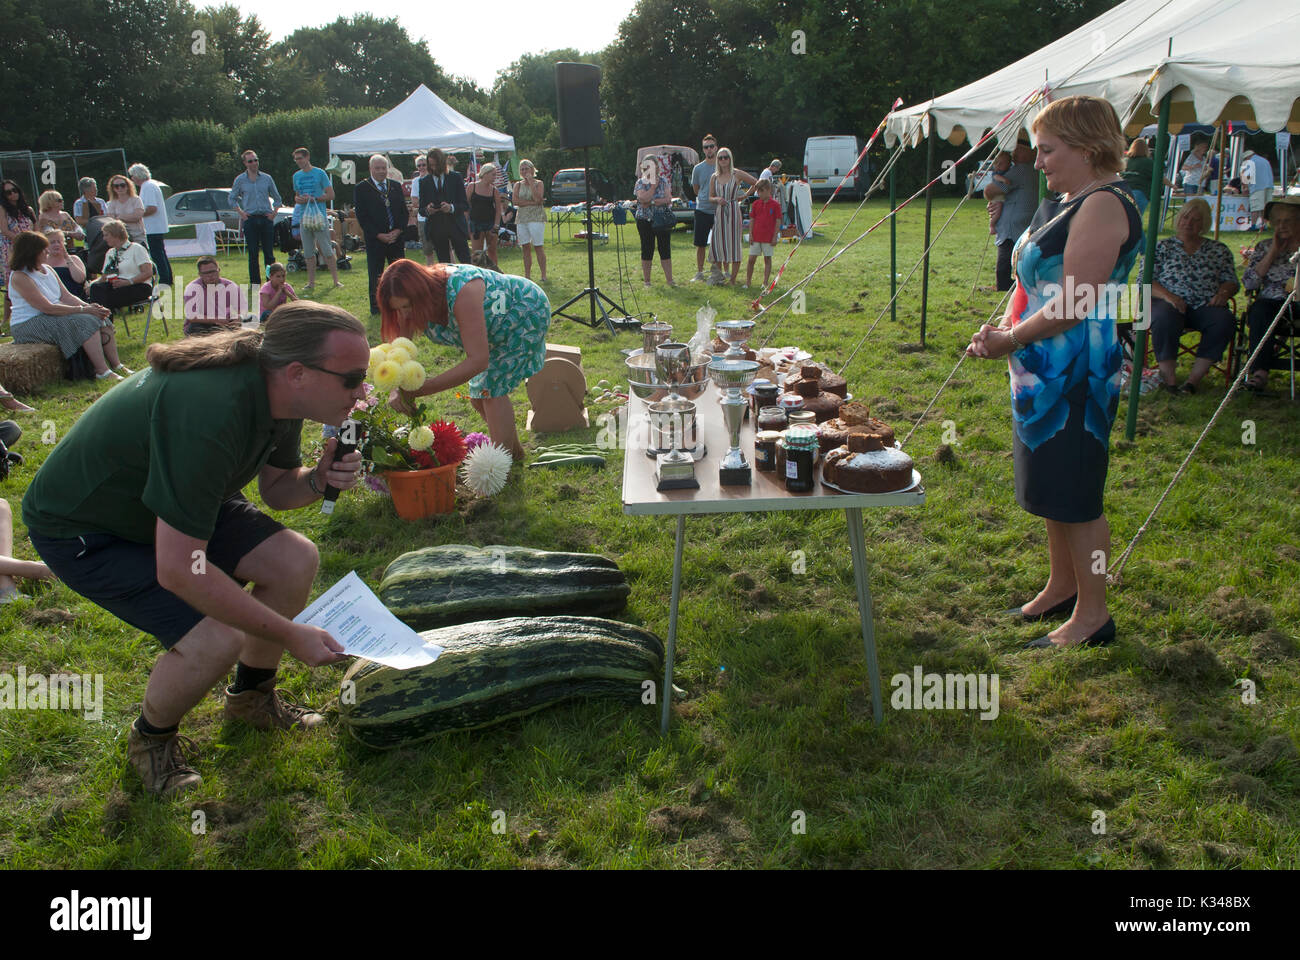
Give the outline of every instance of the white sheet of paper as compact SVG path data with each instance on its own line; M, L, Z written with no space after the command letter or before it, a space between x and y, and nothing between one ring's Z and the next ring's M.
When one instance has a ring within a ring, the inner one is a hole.
M342 645L347 654L361 657L398 669L408 669L436 661L443 648L423 641L419 634L396 618L353 571L322 594L295 618L293 622L310 624L326 630Z

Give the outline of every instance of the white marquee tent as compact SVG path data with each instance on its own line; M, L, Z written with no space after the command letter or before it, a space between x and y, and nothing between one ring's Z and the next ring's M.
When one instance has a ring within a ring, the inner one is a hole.
M891 113L886 125L885 143L892 147L901 138L914 147L929 135L931 119L939 136L955 144L977 140L1016 107L1046 90L1051 99L1080 94L1105 97L1125 121L1130 136L1152 121L1161 98L1171 93L1170 129L1176 132L1183 123L1245 120L1268 132L1300 130L1300 6L1292 0L1127 0L1078 29L1005 68L940 97ZM1023 125L1026 129L1044 102L1041 98L1028 109Z
M376 119L352 131L330 138L329 149L331 154L344 155L424 152L434 146L447 151L481 149L486 151L515 152L515 138L477 123L454 110L422 83L403 102Z

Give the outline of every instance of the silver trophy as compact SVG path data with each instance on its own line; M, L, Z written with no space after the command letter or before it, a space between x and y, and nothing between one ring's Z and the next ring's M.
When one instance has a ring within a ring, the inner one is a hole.
M740 359L715 358L708 366L709 377L727 394L721 403L725 423L729 431L730 447L720 464L719 481L721 485L750 485L752 481L752 472L741 451L739 434L748 404L742 395L743 390L755 379L759 364L755 361Z
M727 359L746 359L747 345L752 335L755 324L754 320L728 320L717 323L715 328L718 338L729 345L723 356Z
M640 328L643 335L643 353L652 354L657 346L671 339L672 326L666 322L655 321L643 323Z
M704 445L697 440L695 403L681 396L678 389L691 375L693 366L689 345L668 341L655 346L656 371L661 382L669 387L670 393L664 400L649 404L648 411L651 423L651 436L660 438L651 442L647 452L654 452L657 464L656 476L657 490L678 489L695 489L699 487L694 468L695 461L704 455ZM667 443L667 452L661 444Z

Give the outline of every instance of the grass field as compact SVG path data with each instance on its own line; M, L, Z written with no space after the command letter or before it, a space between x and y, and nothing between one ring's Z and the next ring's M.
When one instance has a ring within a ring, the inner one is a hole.
M679 629L675 723L661 740L654 706L567 704L500 727L382 754L358 746L335 724L318 733L264 734L224 723L218 688L181 727L199 745L203 787L175 803L146 796L125 761L126 727L137 712L157 644L59 585L0 609L0 671L103 673L107 690L102 720L49 711L0 711L0 863L24 868L293 867L1288 867L1300 861L1300 700L1296 638L1300 630L1300 407L1283 397L1236 397L1133 554L1110 600L1120 639L1112 648L1060 653L1019 649L1037 630L1007 625L998 612L1032 595L1047 576L1044 528L1014 504L1007 385L1003 364L967 361L907 446L925 480L923 508L866 511L876 630L887 699L895 673L997 673L1001 713L987 722L972 712L886 709L883 726L872 725L844 519L836 512L691 518ZM666 636L673 524L621 513L621 454L602 470L515 471L504 493L431 523L404 524L382 497L357 490L326 520L314 508L280 516L321 546L319 591L353 568L371 584L398 553L433 543L511 544L598 552L618 560L633 587L626 618ZM999 296L971 291L986 243L982 211L967 203L939 243L932 267L926 348L919 348L919 274L844 371L852 391L905 436ZM1116 553L1130 541L1224 394L1213 373L1196 397L1144 397L1136 442L1123 441L1124 403L1113 437L1107 504ZM882 227L809 285L806 314L785 314L772 343L801 345L838 369L888 301L888 229ZM749 316L750 292L690 284L641 290L635 229L624 228L633 286L619 285L615 242L596 248L597 283L628 307L688 329L707 300L723 319ZM23 467L0 490L15 507L49 449L40 443L42 420L64 433L102 388L80 381L29 397ZM640 340L558 322L548 339L581 347L589 383L623 378L622 349ZM287 659L280 677L289 695L320 707L336 696L342 667L311 670ZM553 304L586 286L585 247L548 241ZM782 288L814 267L856 207L837 203L821 231L793 260ZM341 290L325 296L369 321L361 257ZM922 210L900 214L900 274L921 252ZM465 400L444 394L433 408L469 430L483 428ZM688 233L674 235L676 279L694 273ZM421 359L432 368L456 362L451 352L423 344ZM951 463L937 461L945 419L956 429ZM870 202L845 235L863 232L885 209ZM144 360L135 323L123 359L137 369ZM242 257L223 258L225 276L247 276ZM936 203L936 233L957 202ZM508 251L502 269L522 274L520 254ZM19 522L17 554L35 557ZM1255 703L1243 703L1241 677L1254 682ZM793 573L794 550L805 551L806 572ZM991 247L979 282L991 285ZM762 321L764 336L784 307ZM527 400L516 392L521 428Z

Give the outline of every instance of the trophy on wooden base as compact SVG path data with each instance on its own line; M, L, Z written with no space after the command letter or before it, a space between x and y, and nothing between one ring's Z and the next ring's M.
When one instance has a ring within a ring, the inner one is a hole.
M677 389L689 376L693 364L688 344L669 342L655 346L656 369L661 381L669 386L670 394L664 400L648 405L652 440L648 447L653 450L668 450L656 454L656 482L658 490L679 489L698 489L699 485L695 475L695 460L704 455L703 444L698 442L696 428L696 405L679 394Z
M729 431L730 447L720 463L719 482L723 485L750 485L752 481L752 471L741 450L739 436L741 427L748 404L742 395L742 390L754 380L759 365L756 361L716 358L708 366L709 374L714 383L727 392L721 404L725 423Z

